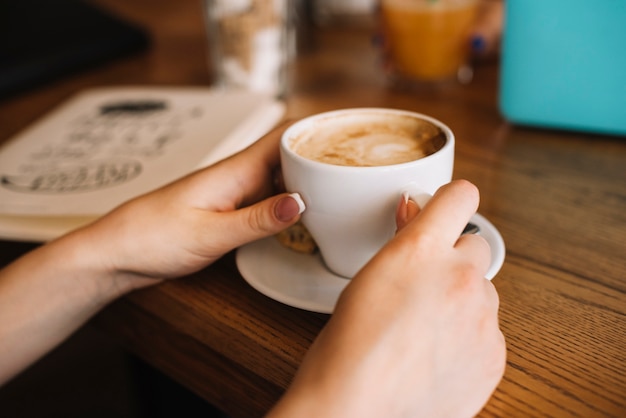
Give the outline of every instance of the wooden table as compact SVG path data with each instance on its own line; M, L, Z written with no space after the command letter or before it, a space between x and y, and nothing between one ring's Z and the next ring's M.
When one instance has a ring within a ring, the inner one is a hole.
M482 196L480 210L502 233L507 247L506 261L494 281L501 298L501 325L508 343L508 366L503 380L480 416L582 416L626 416L626 144L623 138L511 126L500 116L497 103L498 67L496 61L478 66L473 83L426 92L398 92L385 88L370 30L332 27L318 31L294 64L292 89L287 101L287 117L299 117L322 111L353 106L372 106L404 108L429 114L449 124L458 138L454 178L468 178L480 188ZM259 416L277 400L290 381L305 351L329 317L283 305L253 290L238 273L232 252L215 264L193 276L140 291L114 303L94 319L95 324L126 345L133 352L234 417ZM77 91L92 86L128 84L159 85L209 85L201 1L98 0L123 16L143 24L152 32L153 46L146 53L120 60L0 102L0 142L7 139ZM0 242L3 264L32 247L29 243Z

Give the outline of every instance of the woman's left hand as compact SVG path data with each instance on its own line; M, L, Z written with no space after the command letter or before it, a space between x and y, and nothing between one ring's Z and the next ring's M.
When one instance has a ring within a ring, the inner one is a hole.
M284 193L275 195L276 171L279 165L279 139L287 124L277 128L243 151L217 164L189 175L169 185L124 204L78 233L91 235L82 242L92 242L105 263L115 271L128 273L135 279L132 288L154 283L154 279L164 279L182 276L200 270L231 250L243 244L275 234L296 222L302 209L291 195Z

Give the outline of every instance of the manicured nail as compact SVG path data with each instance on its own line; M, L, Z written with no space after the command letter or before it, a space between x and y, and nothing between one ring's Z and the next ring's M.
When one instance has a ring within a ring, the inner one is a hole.
M296 202L298 206L298 213L296 214L300 214L303 213L306 208L306 206L299 193L291 193L289 196L293 198Z
M281 199L277 204L275 208L275 215L280 221L285 222L289 221L299 214L300 214L304 211L306 207L301 197L298 193L293 193Z
M398 201L398 206L396 210L397 222L399 228L404 226L407 221L407 212L408 208L409 196L408 192L404 192L399 202Z

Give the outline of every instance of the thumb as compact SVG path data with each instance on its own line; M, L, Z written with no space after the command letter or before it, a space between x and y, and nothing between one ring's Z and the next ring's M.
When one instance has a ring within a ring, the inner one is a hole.
M229 218L225 225L229 230L226 235L232 238L232 247L237 247L246 243L276 234L295 223L299 220L301 213L305 210L305 205L298 193L288 194L284 193L269 198L247 207L229 213L227 218Z

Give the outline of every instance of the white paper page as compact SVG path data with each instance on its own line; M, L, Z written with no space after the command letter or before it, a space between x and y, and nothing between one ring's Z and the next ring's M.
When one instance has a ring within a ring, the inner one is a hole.
M284 103L257 94L218 91L207 88L116 87L88 90L69 100L0 148L0 239L27 241L48 241L92 221L124 201L169 182L200 167L214 163L248 146L268 131L284 116Z
M202 166L213 163L251 144L281 119L284 113L283 104L265 96L242 92L226 92L203 88L181 88L121 87L89 90L75 97L14 138L0 149L0 216L16 221L17 217L38 217L91 217L107 212L124 201L170 182ZM2 236L2 219L0 219L0 236Z

